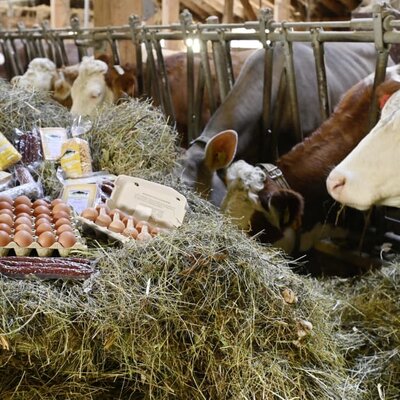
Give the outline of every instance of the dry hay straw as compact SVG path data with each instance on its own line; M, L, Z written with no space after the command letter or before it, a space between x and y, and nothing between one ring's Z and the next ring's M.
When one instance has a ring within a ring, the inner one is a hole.
M173 169L178 152L176 144L178 140L177 132L168 124L162 113L157 110L147 101L140 101L136 99L129 99L117 105L111 105L101 108L93 119L93 126L86 136L90 143L95 170L101 170L106 169L117 175L124 174L134 176L145 174L162 176Z
M342 330L354 336L353 344L348 344L344 350L353 376L361 390L365 392L364 400L393 400L400 399L400 263L394 263L377 270L356 278L327 281L325 287L335 300L334 314Z
M2 316L0 328L1 398L35 398L102 399L110 398L183 399L356 399L357 395L347 375L333 323L329 320L327 300L311 280L294 274L280 253L260 245L238 232L211 206L166 177L168 182L188 196L190 208L184 225L169 234L162 235L145 244L136 243L120 248L101 248L94 250L98 259L99 275L82 283L0 280L0 311ZM58 388L59 397L50 397L48 389L54 385ZM313 324L309 332L305 320Z
M189 209L184 225L169 234L162 235L145 244L136 243L120 248L113 248L103 245L90 251L98 260L99 274L84 282L74 282L0 279L0 398L5 399L182 399L353 399L358 398L340 350L347 336L338 336L328 312L330 303L312 281L294 274L280 253L262 246L238 232L213 207L185 189L167 172L172 170L178 153L175 146L176 136L163 117L148 104L134 100L104 109L95 119L88 137L91 143L95 169L105 168L113 173L140 176L174 187L189 198Z
M30 130L35 126L50 127L55 126L68 127L71 122L71 116L67 109L51 99L47 94L36 91L28 90L12 86L6 81L0 80L0 132L4 133L8 138L12 137L13 130L17 128L24 131Z

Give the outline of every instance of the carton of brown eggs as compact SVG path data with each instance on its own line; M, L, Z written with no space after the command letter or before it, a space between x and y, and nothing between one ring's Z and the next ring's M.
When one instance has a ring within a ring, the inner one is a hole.
M77 231L70 207L60 199L55 199L50 203L43 199L39 199L33 202L26 196L22 195L17 197L13 200L11 197L0 194L0 256L6 256L12 249L17 256L29 256L33 250L40 256L51 256L54 252L58 252L60 256L65 257L74 249L86 249L78 230Z
M115 180L113 193L105 204L101 204L94 208L86 208L77 219L86 230L92 230L97 236L106 235L110 238L124 243L134 239L141 241L150 239L159 233L178 227L182 224L186 211L187 199L174 189L157 183L138 178L121 175Z

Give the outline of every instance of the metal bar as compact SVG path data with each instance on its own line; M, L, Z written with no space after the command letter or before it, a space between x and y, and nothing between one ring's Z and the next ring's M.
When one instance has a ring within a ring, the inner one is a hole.
M297 92L295 73L294 63L293 56L293 43L284 40L283 45L283 49L285 61L285 67L287 74L287 81L288 87L289 99L292 115L294 132L297 142L301 142L303 140L303 136L301 128L301 124L299 114L299 110Z
M207 49L207 43L200 41L200 46L201 68L204 74L205 80L205 84L209 100L209 105L211 113L214 113L217 107L214 95L214 91L212 79L211 72L210 64Z
M330 113L330 107L328 94L327 79L325 64L324 59L324 50L323 43L317 40L317 31L315 31L315 38L312 42L312 46L314 54L316 68L317 78L318 91L319 95L320 109L322 121L325 121L329 117Z

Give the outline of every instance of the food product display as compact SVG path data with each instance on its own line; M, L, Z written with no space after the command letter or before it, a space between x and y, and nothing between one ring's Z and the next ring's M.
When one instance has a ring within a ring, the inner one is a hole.
M126 213L118 209L111 209L104 204L100 204L95 208L88 208L83 211L78 219L84 226L87 230L90 229L96 232L105 234L114 239L124 242L134 239L141 241L145 241L150 239L166 229L155 226L148 222L142 220L138 221L132 216L126 215Z
M0 257L0 273L9 277L18 278L24 278L32 276L44 279L86 279L92 275L95 271L90 260L82 258L75 258L69 257L65 258L55 257Z
M61 150L61 166L67 178L75 178L84 176L92 173L92 162L90 150L89 145L87 141L79 138L70 139L63 143Z
M6 255L11 249L18 255L28 255L34 250L40 256L49 256L56 251L59 255L66 256L72 249L81 248L85 248L79 233L71 216L71 211L69 206L60 199L56 199L49 203L44 199L38 199L32 202L29 197L22 195L13 199L9 196L0 193L0 255Z

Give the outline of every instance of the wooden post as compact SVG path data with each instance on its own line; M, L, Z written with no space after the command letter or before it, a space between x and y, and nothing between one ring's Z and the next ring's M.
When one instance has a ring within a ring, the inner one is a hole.
M108 0L93 0L94 22L94 27L109 26L114 26L127 25L129 22L129 16L133 14L142 17L143 13L143 7L142 0L139 1L125 0L112 1ZM118 42L121 59L121 63L130 62L135 62L135 55L134 48L131 42ZM111 50L110 47L105 45L103 49L99 49L98 53L104 53L111 54Z
M180 0L162 0L162 6L161 4L162 14L162 25L169 25L175 23L179 23ZM181 50L184 48L184 44L180 41L174 40L165 41L164 48L172 50Z
M50 0L50 11L51 19L50 23L52 28L62 28L70 26L70 0Z
M224 10L222 22L225 23L232 23L234 22L233 17L233 12L234 0L225 0L224 6Z
M288 21L291 19L290 10L290 0L275 0L274 7L273 19L278 22L283 21Z

